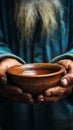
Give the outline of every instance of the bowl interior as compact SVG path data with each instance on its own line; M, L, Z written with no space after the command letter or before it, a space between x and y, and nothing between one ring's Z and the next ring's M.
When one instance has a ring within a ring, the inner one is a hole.
M8 73L15 75L22 76L30 77L34 77L47 76L48 75L49 76L58 74L63 72L64 70L63 66L57 64L45 63L35 63L33 64L28 64L17 66L11 67L8 71Z

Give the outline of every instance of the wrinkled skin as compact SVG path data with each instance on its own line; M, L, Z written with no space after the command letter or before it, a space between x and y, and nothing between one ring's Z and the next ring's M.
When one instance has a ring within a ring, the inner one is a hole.
M64 76L61 78L60 85L53 88L47 89L44 93L44 95L42 95L42 94L38 96L38 102L42 103L43 102L49 103L50 102L55 102L59 100L64 98L72 92L73 86L73 61L69 59L63 59L65 60L61 60L57 63L64 66L65 68Z
M63 98L64 98L72 92L73 86L73 61L68 59L63 59L65 60L61 60L57 63L63 65L65 68L65 72L63 77L62 78L59 86L55 86L54 88L50 88L45 91L44 94L41 94L36 97L36 101L40 103L48 103L55 102ZM15 59L7 58L3 60L2 60L0 64L0 93L5 97L6 97L10 100L15 102L24 103L31 104L35 103L35 101L32 95L28 93L24 93L22 89L21 90L18 86L14 86L10 84L8 84L8 83L6 75L6 72L9 67L16 65L21 65L21 63L20 63Z
M9 67L16 65L23 65L20 63L15 59L14 59L7 58L3 60L0 64L0 93L5 97L12 101L18 102L21 103L25 103L32 104L34 101L32 98L31 94L27 93L24 93L22 89L21 90L18 86L14 86L10 84L8 84L8 83L6 75L6 72Z

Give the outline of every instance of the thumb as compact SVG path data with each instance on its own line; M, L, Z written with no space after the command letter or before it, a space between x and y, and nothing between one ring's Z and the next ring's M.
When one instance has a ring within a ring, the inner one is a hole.
M6 74L2 69L0 66L0 84L3 85L7 84L7 79Z
M72 74L68 74L63 77L62 76L61 82L62 86L66 87L72 84L73 84L73 72Z

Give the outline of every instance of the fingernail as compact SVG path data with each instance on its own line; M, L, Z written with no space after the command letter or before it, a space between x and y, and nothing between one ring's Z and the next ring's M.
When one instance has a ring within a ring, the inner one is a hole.
M44 98L41 98L40 101L43 102L44 100Z
M39 99L42 103L44 100L44 96L42 94Z
M51 96L51 94L52 93L49 92L45 93L45 96Z
M34 102L34 100L32 99L30 99L30 103L33 104Z
M3 76L4 77L0 77L0 81L4 80L5 77Z
M62 81L61 79L61 82L63 86L67 86L68 84L68 83L67 79L63 79Z
M6 85L6 81L7 81L5 77L4 76L0 78L0 83L4 85L5 83Z

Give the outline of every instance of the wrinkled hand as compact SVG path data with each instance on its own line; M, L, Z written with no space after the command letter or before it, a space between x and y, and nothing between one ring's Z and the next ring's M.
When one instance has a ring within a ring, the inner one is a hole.
M22 89L21 90L18 86L14 86L10 84L8 84L8 83L6 75L6 72L9 67L16 65L21 65L21 63L20 63L15 59L7 58L3 60L0 62L0 94L1 94L5 97L12 101L22 103L32 104L34 101L31 94L27 93L24 93Z
M73 61L68 59L63 59L65 60L61 60L57 63L64 66L65 67L65 71L64 75L61 79L60 85L53 88L51 88L47 89L44 93L44 95L42 95L42 94L38 96L37 100L39 100L37 101L41 103L45 102L46 103L55 102L59 100L64 98L72 92L73 86Z

